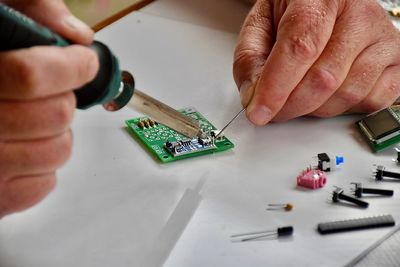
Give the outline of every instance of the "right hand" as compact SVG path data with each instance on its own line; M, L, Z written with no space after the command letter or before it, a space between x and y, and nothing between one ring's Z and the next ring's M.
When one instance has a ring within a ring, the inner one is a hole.
M76 105L76 100L72 89L80 87L93 79L98 71L98 59L95 53L88 48L81 45L73 45L65 48L53 47L36 47L5 52L0 52L0 218L8 214L26 209L38 202L50 192L55 185L56 171L70 156L72 145L72 137L70 129L70 125ZM90 28L72 16L61 0L20 0L18 1L2 1L19 10L68 39L80 44L87 45L93 41L93 33Z

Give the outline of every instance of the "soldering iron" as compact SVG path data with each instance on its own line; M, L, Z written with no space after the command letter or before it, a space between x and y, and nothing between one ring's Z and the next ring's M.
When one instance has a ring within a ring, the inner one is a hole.
M189 137L200 136L202 133L197 122L183 115L174 109L136 89L133 76L127 71L121 71L119 65L118 59L106 45L98 41L94 41L89 47L96 53L99 59L99 70L94 80L80 88L74 90L77 101L77 107L80 109L86 109L96 105L101 104L106 110L111 111L118 110L127 105L132 106L142 112L152 117L156 120ZM28 17L6 5L0 3L0 51L6 51L25 48L36 46L53 46L64 47L73 44L62 37L44 26L37 23Z

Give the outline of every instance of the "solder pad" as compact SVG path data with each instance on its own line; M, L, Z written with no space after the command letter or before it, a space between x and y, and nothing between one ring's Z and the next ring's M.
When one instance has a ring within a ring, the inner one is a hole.
M148 120L150 117L140 117L135 119L126 120L127 130L140 142L146 147L148 151L162 162L165 163L183 159L227 150L233 148L234 144L226 137L218 138L218 140L213 140L212 146L209 146L202 148L195 139L191 140L168 127L162 124L148 125L144 127L140 127L138 123ZM203 132L210 137L212 131L217 129L212 124L197 111L193 108L187 108L180 110L180 112L198 121ZM173 155L167 148L167 142L171 143L176 142L182 142L186 143L187 141L191 141L193 145L187 146L185 153Z

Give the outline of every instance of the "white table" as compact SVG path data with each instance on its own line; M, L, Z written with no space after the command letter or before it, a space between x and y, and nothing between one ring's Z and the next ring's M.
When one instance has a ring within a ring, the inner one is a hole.
M124 120L139 116L136 112L126 109L116 113L108 113L99 107L87 111L78 111L73 125L75 145L72 158L60 172L56 190L43 202L26 212L7 217L0 222L0 267L93 266L156 266L163 263L167 266L337 266L344 265L390 230L382 229L323 236L316 232L316 223L334 220L389 213L400 219L398 194L389 199L370 199L371 204L367 211L333 204L328 201L333 185L349 188L349 183L358 181L377 187L390 187L399 192L400 183L375 184L368 178L373 164L379 163L395 169L392 150L376 155L372 154L353 126L356 116L347 116L324 120L312 118L301 118L287 123L273 124L257 129L240 117L225 134L237 145L233 151L163 165L155 161L124 129ZM108 44L119 57L123 68L131 70L137 79L137 87L177 108L193 105L219 128L239 110L239 100L231 74L232 56L237 36L233 29L199 26L158 16L150 8L130 15L100 32L97 37ZM341 169L329 175L328 185L321 190L311 191L295 188L295 176L308 165L318 152L333 152L345 156L346 162ZM232 234L261 229L271 229L290 224L295 227L294 237L287 241L265 241L241 243L232 243L228 237ZM292 212L265 212L267 203L280 203L291 202L296 206ZM188 190L197 188L202 201L195 192ZM184 230L179 237L179 229Z

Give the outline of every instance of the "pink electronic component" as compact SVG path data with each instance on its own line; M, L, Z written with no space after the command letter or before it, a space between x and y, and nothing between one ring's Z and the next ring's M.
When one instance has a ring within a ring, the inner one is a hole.
M327 181L327 176L325 172L317 169L306 168L308 169L303 170L297 177L297 185L303 187L312 189L316 189L324 187Z

